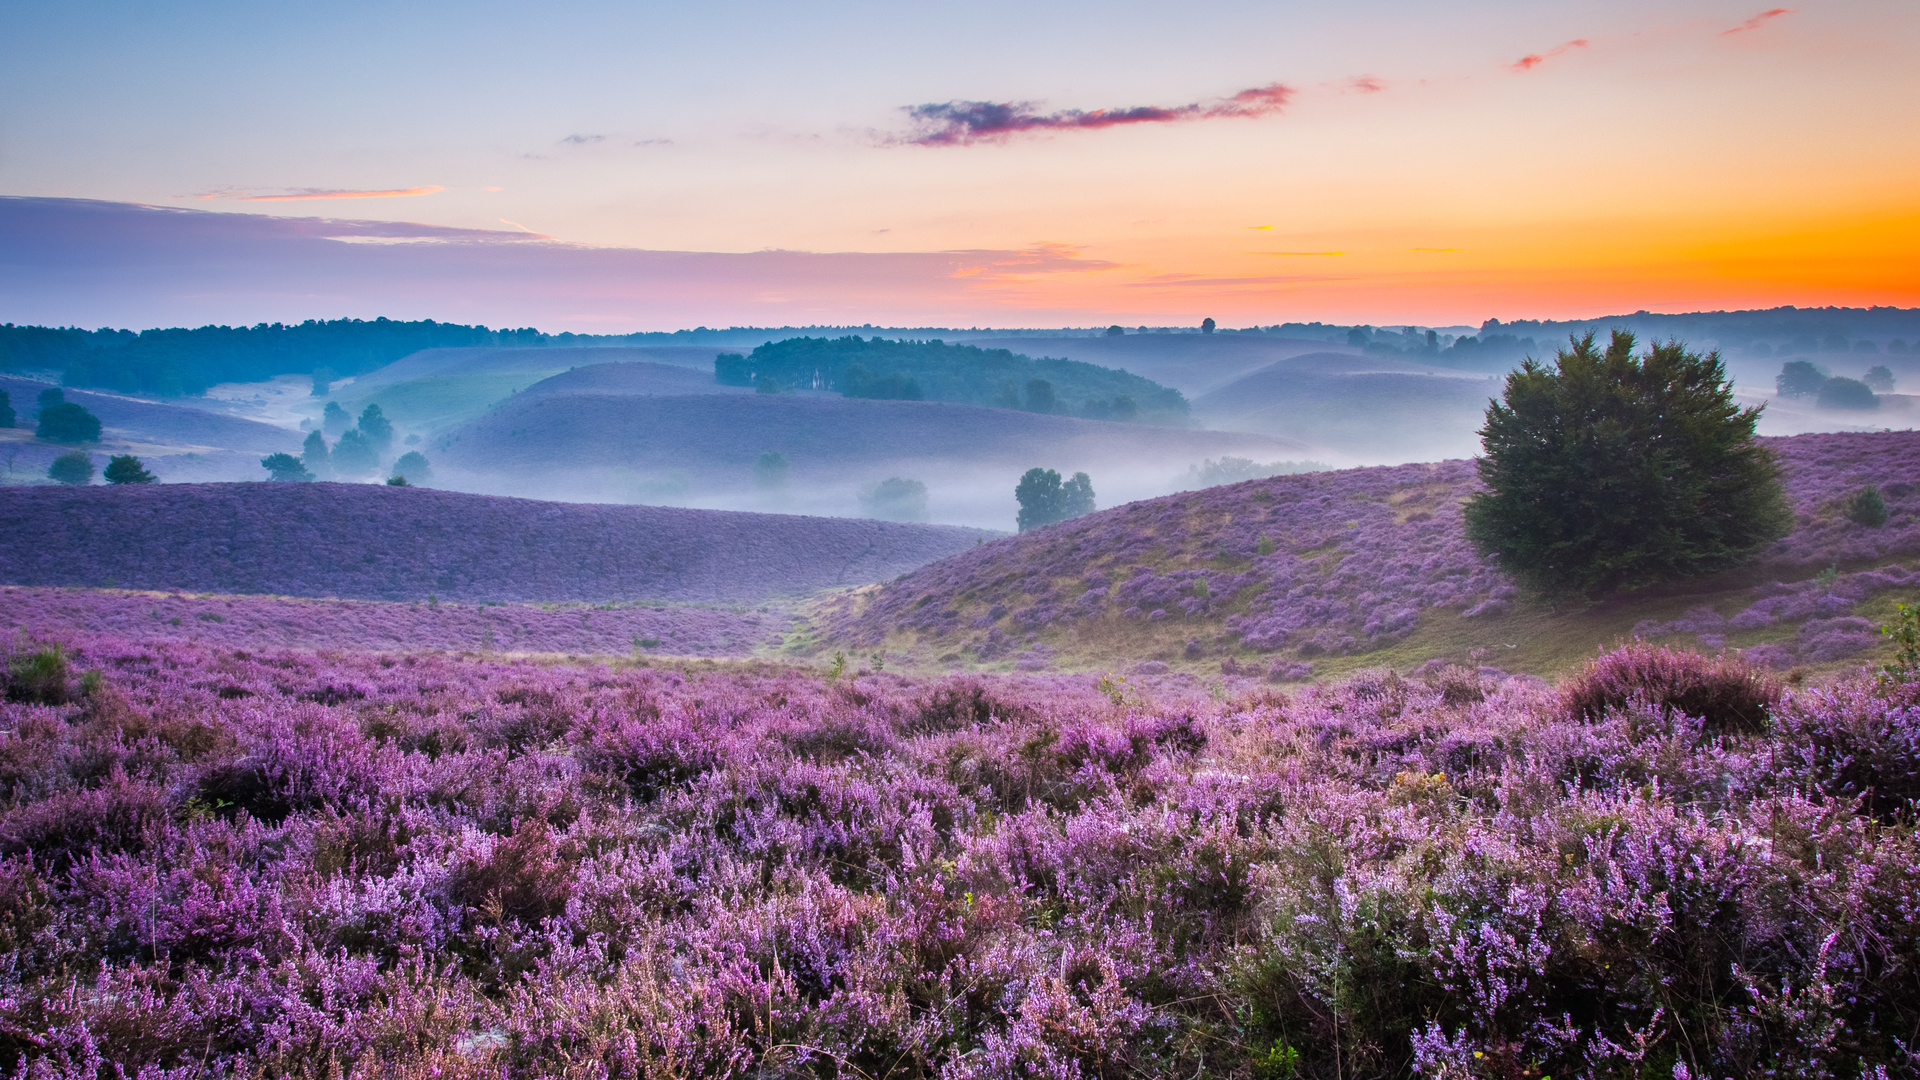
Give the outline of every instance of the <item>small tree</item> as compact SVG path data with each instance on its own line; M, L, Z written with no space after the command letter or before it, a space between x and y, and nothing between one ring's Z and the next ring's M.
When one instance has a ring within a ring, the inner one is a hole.
M42 440L59 443L97 442L101 435L101 423L95 415L78 404L61 401L45 407L40 411L36 436Z
M301 464L299 459L288 453L275 453L261 460L261 464L269 473L269 480L275 482L305 482L312 481L313 477Z
M1878 398L1867 384L1858 380L1842 377L1835 377L1825 381L1819 389L1817 403L1821 408L1853 410L1868 410L1878 408L1880 403Z
M376 471L379 465L380 452L360 429L355 428L342 433L330 456L332 466L339 476L350 478L362 478Z
M789 465L785 457L776 451L767 451L760 456L754 467L755 484L763 490L775 490L783 488L787 485L789 477Z
M323 429L326 434L337 439L340 435L353 426L352 417L336 401L328 401L323 412Z
M333 470L329 448L320 431L311 431L304 441L301 458L303 466L318 479L332 479Z
M109 485L142 484L151 484L157 481L155 475L145 469L140 459L132 455L117 455L111 457L109 462L102 475Z
M859 493L859 501L868 516L885 520L909 522L924 521L927 515L928 493L924 483L917 480L895 477L891 477Z
M395 475L388 478L385 482L385 486L404 487L411 487L413 486L404 475Z
M395 464L393 471L396 475L405 479L413 486L423 486L431 483L433 477L429 461L424 455L417 451L410 451L401 456Z
M1895 378L1890 369L1884 365L1877 365L1870 368L1864 375L1862 380L1869 388L1877 393L1889 393L1895 390Z
M1636 360L1633 335L1616 331L1603 352L1589 334L1559 352L1552 370L1531 358L1507 378L1504 398L1488 408L1479 473L1487 489L1465 505L1466 531L1482 552L1497 557L1505 570L1544 592L1596 595L1731 565L1785 532L1792 523L1773 456L1753 439L1761 408L1739 409L1717 353L1694 354L1675 341L1655 346Z
M5 391L0 389L0 428L12 428L16 425L17 415L11 404L9 394Z
M1781 397L1795 398L1810 397L1818 394L1827 378L1826 374L1808 360L1796 360L1786 362L1776 380L1776 390Z
M315 369L312 374L311 392L310 396L318 398L325 398L330 392L332 383L338 380L338 374L330 368L324 366Z
M89 455L79 451L73 451L58 456L51 462L47 474L49 478L63 485L76 486L84 486L90 484L94 474L94 466Z
M1217 325L1213 318L1208 317L1203 320L1200 329L1203 334L1210 335L1215 332Z
M1017 522L1019 531L1024 532L1093 512L1094 496L1090 478L1085 472L1077 473L1069 480L1063 483L1057 471L1037 467L1026 471L1016 488L1015 495L1020 507Z
M1054 388L1050 381L1042 379L1032 379L1027 382L1027 410L1038 413L1051 413L1057 410L1057 399Z
M1848 502L1845 514L1850 521L1868 527L1878 527L1884 525L1890 516L1880 490L1874 485L1867 485L1854 495Z
M1117 324L1108 326L1105 332L1105 336L1110 337L1116 337L1123 336L1126 332L1123 326Z
M377 404L369 404L360 415L357 427L375 448L378 454L383 455L390 449L395 435L394 428Z

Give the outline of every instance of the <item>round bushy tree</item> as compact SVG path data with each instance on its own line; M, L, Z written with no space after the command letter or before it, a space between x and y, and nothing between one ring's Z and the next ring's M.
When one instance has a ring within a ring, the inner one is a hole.
M330 462L335 473L344 478L362 478L376 471L379 465L380 449L363 433L357 428L342 433L330 456Z
M409 451L401 456L394 465L393 472L398 476L405 478L411 486L419 486L431 484L433 476L429 461L424 455L417 451Z
M302 466L300 459L286 453L275 453L261 460L261 464L269 473L269 480L276 482L305 482L313 480L313 476Z
M860 504L868 516L884 520L908 522L924 521L927 515L928 495L926 485L919 480L897 477L890 477L859 493Z
M109 485L141 484L151 484L157 482L157 477L146 469L138 457L131 455L116 455L111 457L109 463L102 474Z
M60 443L98 442L101 436L101 421L83 406L73 403L60 401L43 407L39 414L36 436L43 440Z
M1793 360L1784 364L1781 372L1776 378L1776 391L1780 396L1793 398L1808 397L1818 394L1828 376L1808 360Z
M1530 359L1507 378L1503 399L1488 408L1479 473L1487 488L1464 507L1468 536L1508 572L1543 593L1604 594L1732 565L1788 530L1791 520L1772 454L1753 440L1761 408L1739 409L1717 352L1700 355L1671 340L1635 358L1633 335L1616 331L1603 351L1590 333L1559 352L1552 368Z
M376 449L379 454L384 455L391 447L395 433L391 423L377 404L370 404L362 411L357 423L357 428Z
M72 486L84 486L90 484L94 473L94 467L89 455L79 451L73 451L54 458L49 467L47 477L61 484Z
M1825 381L1819 389L1817 403L1820 407L1832 409L1864 410L1877 408L1881 403L1870 387L1862 381L1843 377L1834 377Z
M788 484L790 465L783 455L776 451L768 451L761 454L754 466L754 475L757 486L764 490L776 490L784 488Z
M1018 531L1024 532L1090 513L1095 509L1094 494L1088 474L1082 472L1063 482L1058 471L1036 467L1027 471L1016 486L1015 495L1020 507L1017 519Z

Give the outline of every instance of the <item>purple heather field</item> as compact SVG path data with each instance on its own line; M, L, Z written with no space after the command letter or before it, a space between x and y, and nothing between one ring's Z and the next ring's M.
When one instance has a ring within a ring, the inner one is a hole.
M382 485L264 482L245 484L0 488L0 580L10 584L160 589L394 600L541 601L657 600L743 602L879 581L973 545L986 534L957 527L657 507L565 504Z
M12 645L0 750L0 1073L26 1077L1047 1077L1887 1077L1915 1075L1920 1005L1920 685L1868 679L1784 691L1755 670L1648 648L1601 658L1561 687L1437 666L1414 678L1379 672L1288 693L1233 679L1214 692L1179 676L1133 685L1078 676L910 677L753 669L706 671L251 648L98 632Z
M0 587L0 634L17 634L29 639L54 639L69 633L121 635L137 639L230 647L408 651L435 650L604 655L744 656L780 642L793 617L781 613L658 605L483 605L442 602L401 603L252 596L206 596L102 590Z
M1102 620L1190 621L1218 627L1218 641L1194 643L1221 651L1281 652L1298 657L1367 652L1406 638L1425 622L1495 615L1513 606L1518 590L1463 536L1460 503L1479 486L1472 461L1445 462L1283 476L1190 492L1124 506L966 551L918 570L859 604L841 603L822 619L834 638L874 645L905 630L924 640L970 645L983 660L1010 654L1044 631ZM1843 659L1879 640L1865 620L1851 613L1858 602L1891 589L1920 587L1920 574L1903 564L1920 555L1920 432L1821 434L1764 440L1779 456L1796 521L1792 533L1761 552L1751 572L1779 580L1756 590L1753 607L1724 618L1710 610L1677 622L1643 624L1642 634L1701 633L1709 647L1716 632L1802 620L1799 640L1763 646L1756 659L1778 666ZM1843 515L1845 501L1867 483L1879 486L1890 518L1879 527L1856 524ZM1813 574L1831 565L1838 577L1826 582Z

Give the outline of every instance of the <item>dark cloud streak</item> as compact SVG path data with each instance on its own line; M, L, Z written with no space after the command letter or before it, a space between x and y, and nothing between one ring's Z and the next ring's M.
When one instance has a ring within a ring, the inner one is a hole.
M969 145L982 142L1002 142L1015 135L1036 132L1076 130L1096 130L1125 125L1176 123L1211 119L1260 117L1282 111L1295 92L1279 82L1247 89L1227 97L1177 106L1139 106L1115 109L1039 111L1033 102L952 101L911 106L906 109L915 126L914 133L898 141L913 145L932 146Z

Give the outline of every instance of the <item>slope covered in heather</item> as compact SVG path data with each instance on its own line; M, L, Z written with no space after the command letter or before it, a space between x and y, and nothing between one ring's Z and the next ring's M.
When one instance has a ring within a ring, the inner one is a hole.
M934 661L1067 667L1119 667L1166 664L1202 673L1253 669L1283 680L1385 663L1406 667L1437 657L1541 673L1557 672L1598 646L1634 635L1712 648L1743 648L1752 659L1778 668L1857 660L1882 646L1875 630L1894 602L1920 594L1920 433L1804 435L1767 441L1780 456L1797 521L1793 532L1739 570L1587 606L1551 610L1523 601L1494 565L1476 554L1462 533L1460 505L1478 486L1472 462L1459 461L1277 477L1132 504L967 551L889 584L836 601L820 615L827 637L866 647L883 645ZM1841 513L1845 500L1867 483L1879 485L1892 516L1878 528L1852 523Z
M260 483L107 488L0 488L0 584L98 586L375 599L590 601L635 600L748 601L883 580L976 544L983 534L951 527L663 508L561 504L379 485Z

